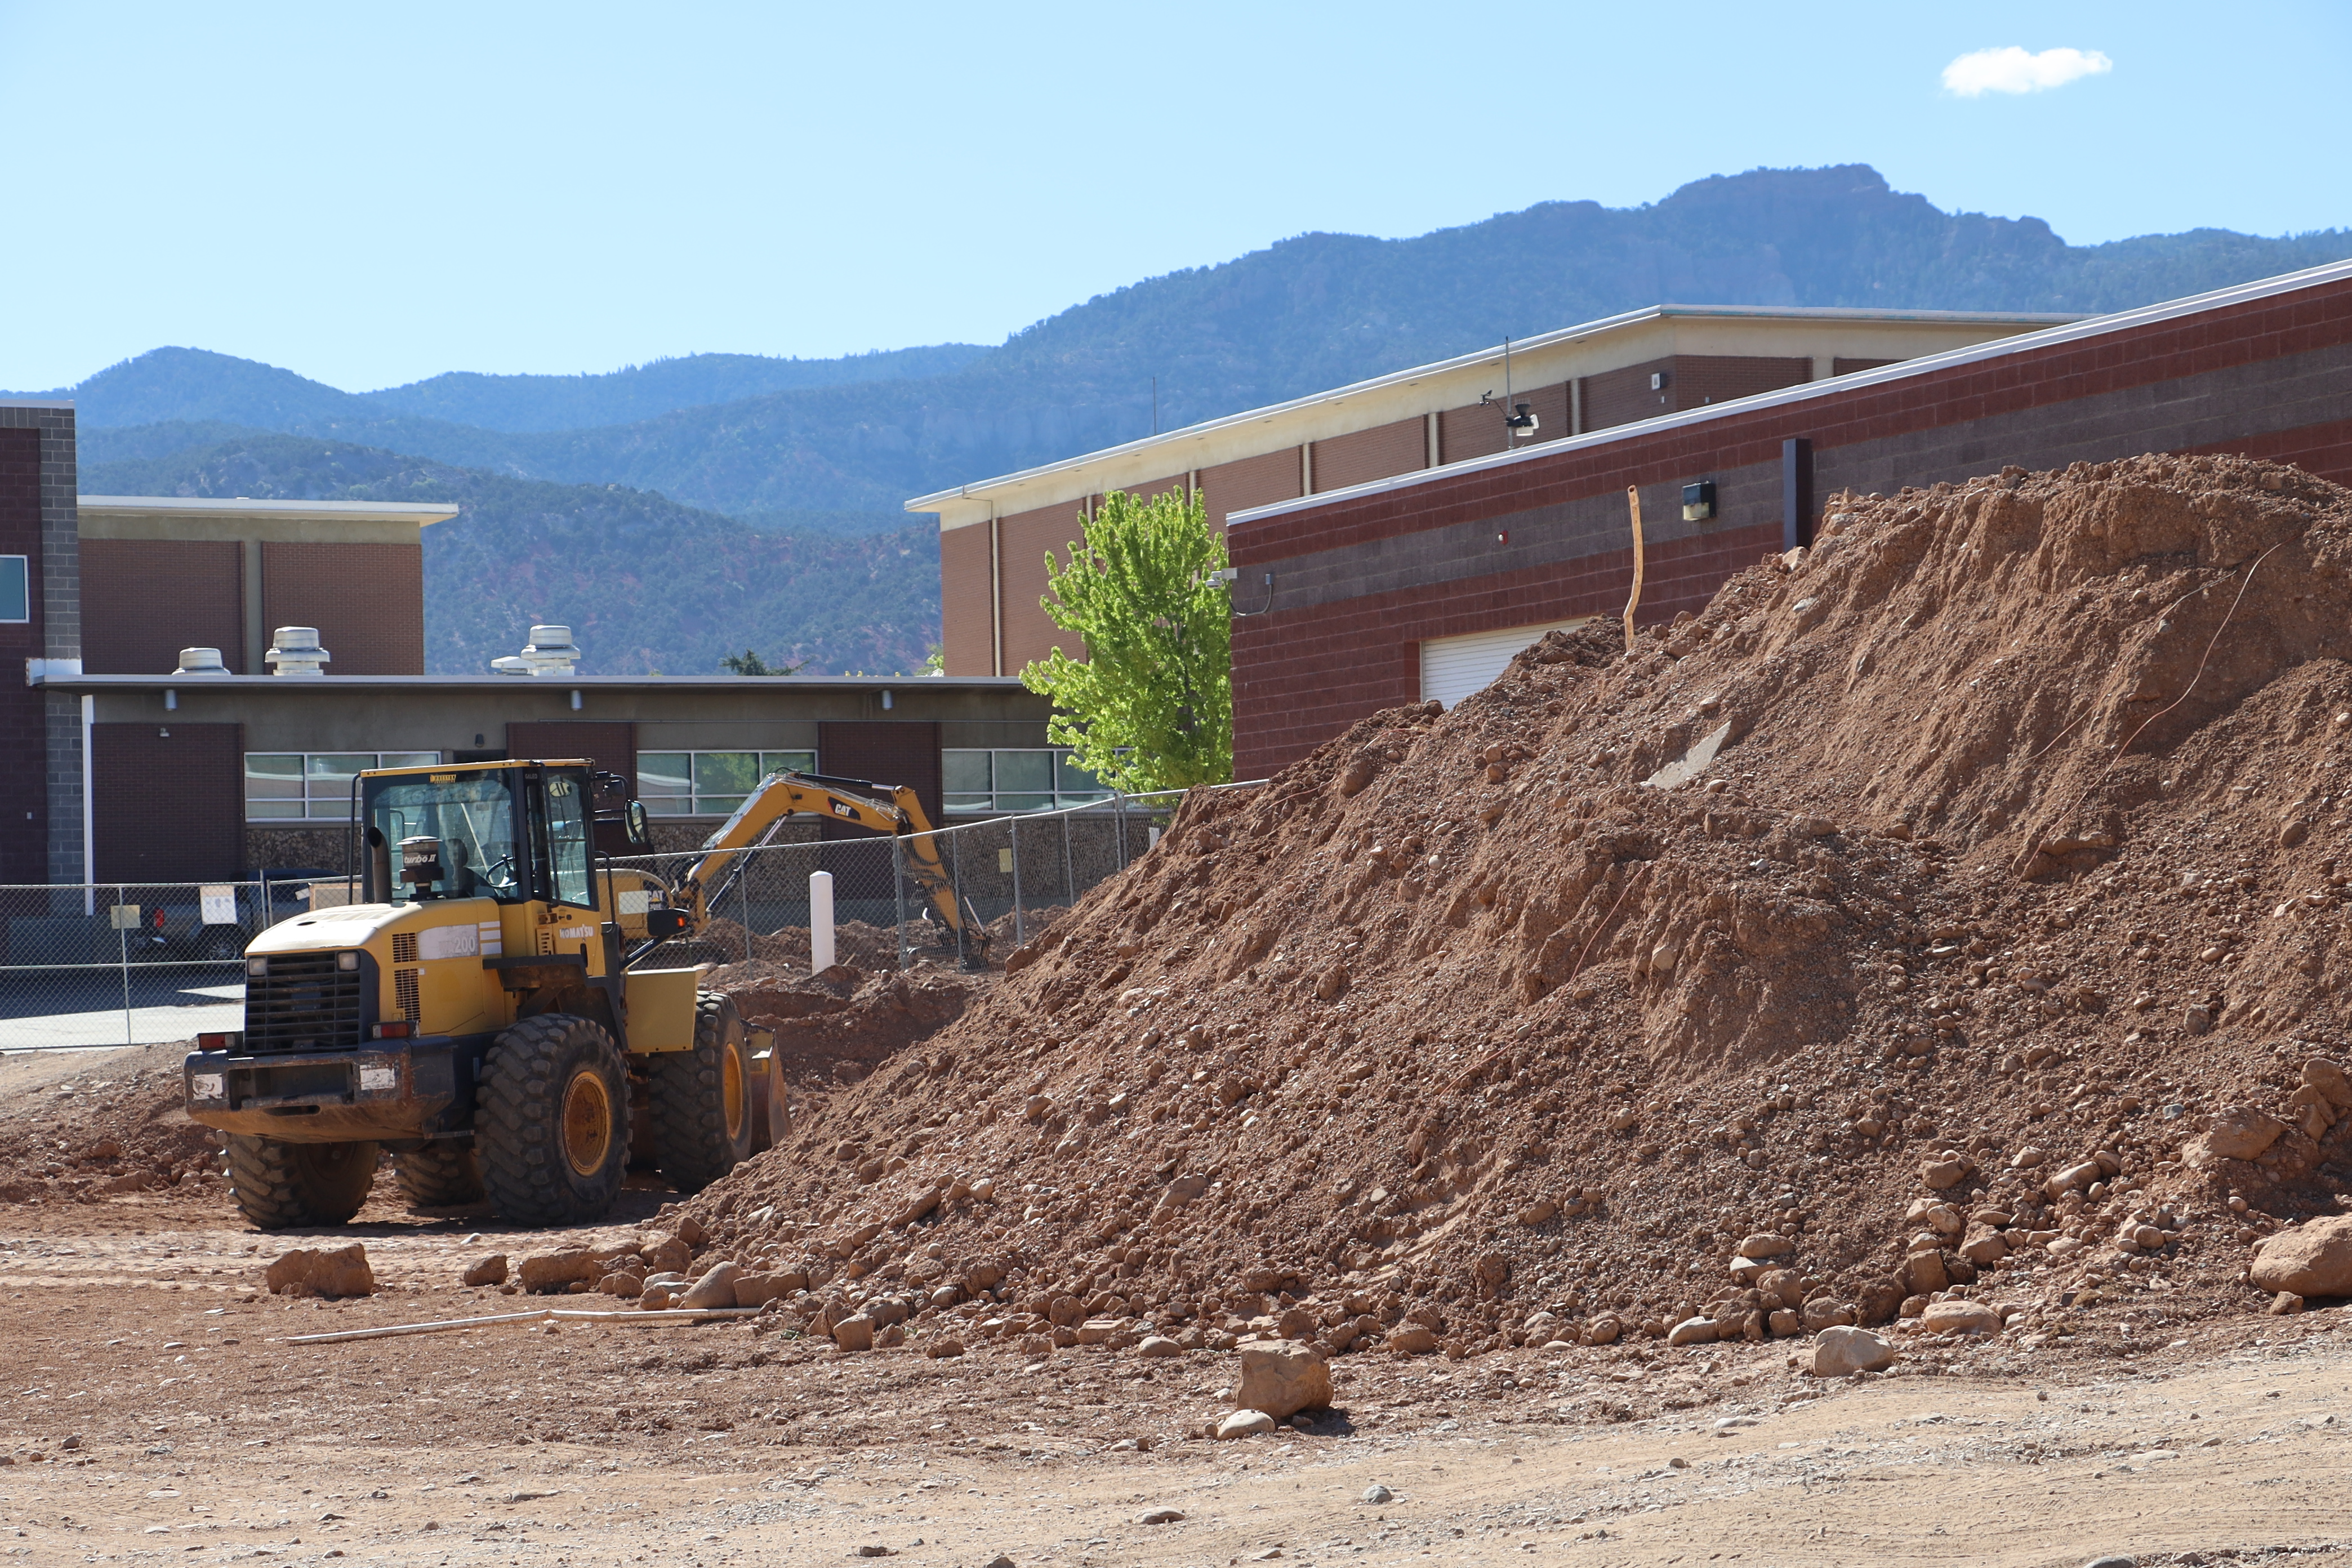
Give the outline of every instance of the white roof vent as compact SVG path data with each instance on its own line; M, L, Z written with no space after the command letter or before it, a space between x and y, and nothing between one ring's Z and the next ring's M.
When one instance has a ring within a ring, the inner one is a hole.
M215 647L188 647L179 651L179 667L172 673L182 676L224 676L230 673L225 666L221 651Z
M570 626L560 625L536 625L530 628L530 638L519 656L507 656L492 660L492 668L500 674L536 677L572 677L582 652L573 642Z
M273 646L265 654L265 662L273 667L272 673L280 676L301 677L319 677L324 675L322 666L331 660L331 655L320 646L320 634L316 627L289 626L276 628Z

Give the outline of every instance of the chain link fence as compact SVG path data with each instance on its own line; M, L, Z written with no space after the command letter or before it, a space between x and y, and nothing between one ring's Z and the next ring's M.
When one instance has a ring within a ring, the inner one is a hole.
M0 1051L117 1046L187 1039L199 1033L242 1027L245 946L259 931L310 909L310 880L256 879L236 882L0 886Z
M810 961L811 875L821 870L832 876L836 961L871 973L927 960L974 968L1001 966L1005 955L1047 926L1087 891L1151 847L1183 792L1120 796L1087 805L950 825L929 836L958 908L969 913L961 930L952 928L914 868L914 841L846 829L814 841L764 844L740 852L705 892L710 921L696 937L665 944L644 961L650 965L766 963L806 971ZM613 861L614 866L640 866L673 886L701 856L689 851Z
M641 961L647 967L761 963L808 972L811 873L833 876L836 961L871 973L929 962L1000 968L1006 955L1155 843L1181 791L949 826L929 835L959 907L971 912L963 931L952 930L911 868L908 840L839 828L843 837L761 845L740 853L708 893L710 922L694 938L662 944ZM0 1051L109 1047L176 1041L243 1027L244 948L261 930L313 908L344 903L353 895L345 877L215 882L0 886ZM672 885L702 856L698 850L611 860L612 866L642 866Z

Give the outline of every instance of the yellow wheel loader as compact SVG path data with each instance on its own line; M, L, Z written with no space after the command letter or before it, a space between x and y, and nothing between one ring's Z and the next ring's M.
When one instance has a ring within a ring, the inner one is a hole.
M754 847L788 816L814 814L897 836L907 868L968 954L980 952L984 932L948 876L934 833L911 789L799 773L769 775L677 880L599 856L598 826L635 849L649 849L642 805L596 809L623 782L583 761L517 761L367 771L354 784L354 822L362 872L348 903L314 896L310 911L266 929L247 947L244 1030L201 1037L184 1068L189 1117L228 1134L231 1183L241 1213L259 1229L344 1224L365 1203L382 1151L391 1151L404 1195L423 1206L488 1201L509 1222L553 1226L595 1220L612 1205L636 1144L680 1192L697 1192L785 1132L785 1098L765 1031L749 1031L728 997L698 988L703 969L641 967L670 942L699 932Z

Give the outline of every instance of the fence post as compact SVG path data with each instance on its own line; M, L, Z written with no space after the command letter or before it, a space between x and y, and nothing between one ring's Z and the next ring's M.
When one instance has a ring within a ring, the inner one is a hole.
M908 967L908 951L906 934L907 917L904 894L904 849L902 840L894 835L890 839L893 889L896 916L893 929L897 939L898 968L902 971Z
M1127 798L1123 792L1114 790L1117 857L1118 868L1123 871L1128 862L1127 848Z
M811 954L812 974L820 973L835 963L835 945L834 903L834 879L829 872L819 870L811 873L809 879Z
M751 852L747 849L744 853L742 868L737 879L739 901L739 918L744 935L744 958L748 964L755 957L750 908L750 888L754 861Z
M118 884L116 904L112 919L118 932L122 1000L125 1021L125 1045L134 1044L129 966L127 931L122 912L125 889Z
M967 913L972 907L963 895L961 879L961 834L953 832L941 835L949 838L951 887L958 911L956 929L959 970L964 968L969 962L966 931Z
M1077 893L1075 885L1075 870L1070 813L1061 813L1061 821L1065 864L1064 898L1066 906L1074 907L1077 900Z
M1016 948L1024 942L1021 862L1018 847L1018 825L1020 817L1016 815L1008 818L1008 826L1013 879L1013 897L1015 942Z

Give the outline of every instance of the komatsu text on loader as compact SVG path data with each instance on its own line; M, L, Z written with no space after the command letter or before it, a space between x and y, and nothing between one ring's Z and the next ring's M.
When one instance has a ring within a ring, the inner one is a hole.
M352 902L329 903L266 929L247 946L244 1030L202 1037L184 1068L189 1116L227 1134L232 1186L241 1213L261 1229L346 1223L365 1202L382 1151L391 1151L404 1196L420 1206L489 1201L508 1222L551 1225L593 1220L613 1204L635 1147L681 1192L696 1192L784 1132L785 1100L768 1037L748 1030L728 997L698 988L702 969L634 967L672 941L701 931L717 898L750 863L745 852L784 817L806 813L898 836L908 871L970 954L985 936L947 875L933 832L911 788L789 772L768 776L676 881L597 854L597 823L646 849L645 808L633 799L599 816L596 798L624 784L583 761L520 761L367 771L357 780L355 805L363 870Z

